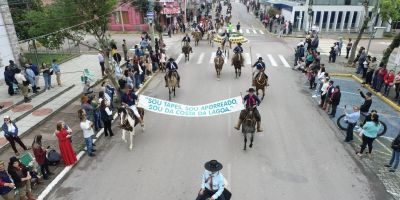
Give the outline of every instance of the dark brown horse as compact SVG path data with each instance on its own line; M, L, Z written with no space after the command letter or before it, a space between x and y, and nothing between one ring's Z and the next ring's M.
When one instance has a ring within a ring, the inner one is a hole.
M242 133L244 137L244 149L242 150L246 150L247 136L249 133L250 135L250 143L249 147L252 148L253 144L254 136L256 129L256 119L254 111L254 108L248 108L246 111L246 115L242 123Z
M214 58L215 67L217 75L217 79L220 80L221 71L223 67L224 63L224 58L222 56L218 56Z
M241 53L236 53L232 58L232 65L234 66L235 70L236 78L240 77L241 75L241 67L243 66L244 60L244 59Z
M193 32L192 33L192 34L194 38L195 42L195 46L198 46L199 42L202 38L202 33L197 31Z
M261 100L263 100L265 96L266 87L268 86L268 79L264 73L263 71L262 71L258 73L253 81L253 84L256 88L256 93L257 97L259 94L259 90L262 90L263 94L263 97L262 95Z
M190 53L190 52L193 53L192 48L187 42L186 42L184 46L182 48L182 52L184 53L185 57L185 62L188 61L189 61Z

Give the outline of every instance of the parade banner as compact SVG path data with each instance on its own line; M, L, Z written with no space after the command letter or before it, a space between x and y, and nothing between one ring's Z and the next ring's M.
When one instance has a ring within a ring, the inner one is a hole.
M139 100L138 107L144 108L146 110L162 114L177 116L188 117L205 117L221 115L234 112L244 110L244 105L242 104L242 100L240 96L219 101L207 104L194 106L185 105L181 104L150 97L144 95L140 95Z

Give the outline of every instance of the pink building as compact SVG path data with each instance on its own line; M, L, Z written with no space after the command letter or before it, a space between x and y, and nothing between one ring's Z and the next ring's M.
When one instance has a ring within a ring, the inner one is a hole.
M130 4L125 4L123 5L113 12L110 18L109 29L111 31L147 31L149 30L149 26L143 21L141 13L134 7Z

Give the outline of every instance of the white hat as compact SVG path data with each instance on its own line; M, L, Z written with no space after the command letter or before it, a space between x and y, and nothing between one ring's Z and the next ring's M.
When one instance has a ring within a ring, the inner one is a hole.
M10 119L10 116L6 115L5 114L4 119Z

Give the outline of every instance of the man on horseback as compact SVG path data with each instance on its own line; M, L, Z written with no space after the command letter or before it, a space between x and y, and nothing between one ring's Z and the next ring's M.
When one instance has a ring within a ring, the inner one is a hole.
M218 47L216 54L217 57L222 57L223 53L221 49L221 47Z
M242 123L245 119L249 110L253 109L253 113L254 112L257 124L257 132L262 132L263 130L261 127L261 117L259 112L257 109L257 105L258 107L261 102L260 99L254 94L255 90L252 88L251 88L247 91L248 93L243 99L245 103L246 109L241 111L237 125L237 126L233 127L238 130L239 130Z
M136 94L128 87L130 86L126 86L124 89L124 92L121 97L122 104L126 105L127 106L132 110L134 114L137 118L139 121L142 127L144 127L144 122L138 111L138 110L136 106L136 101L138 98Z
M188 34L186 34L186 35L182 40L183 43L184 41L186 45L186 42L189 46L190 42L190 38Z
M226 29L225 32L221 35L223 38L222 45L224 50L225 48L224 49L226 42L229 42L230 34Z
M166 66L167 74L166 72L165 78L166 86L164 87L168 87L168 78L171 78L173 72L176 72L177 78L177 85L179 89L180 85L180 77L177 70L178 70L178 66L176 62L175 62L173 58L169 58L168 62Z
M236 54L240 54L243 53L243 48L240 46L243 45L239 42L238 44L237 42L237 46L234 48L233 52Z
M267 80L268 78L268 77L265 73L265 67L266 67L264 62L262 61L262 57L259 57L257 62L252 66L257 68L256 69L253 73L253 79L256 79L260 73L260 75L264 75Z

